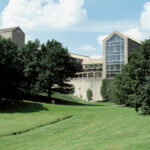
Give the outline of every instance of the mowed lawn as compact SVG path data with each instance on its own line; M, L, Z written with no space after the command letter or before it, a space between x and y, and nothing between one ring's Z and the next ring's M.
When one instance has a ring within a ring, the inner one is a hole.
M82 105L79 105L79 99L77 105L73 104L71 105L55 105L43 103L38 102L38 103L33 102L25 101L25 107L22 107L15 111L0 112L0 150L150 150L150 116L144 116L136 113L134 109L125 107L117 106L112 103L82 103ZM66 99L70 100L73 97L61 95L56 95L60 98ZM73 101L76 101L75 97Z

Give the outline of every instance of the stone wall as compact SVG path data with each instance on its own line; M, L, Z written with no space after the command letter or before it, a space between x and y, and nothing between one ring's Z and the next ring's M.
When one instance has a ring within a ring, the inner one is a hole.
M12 37L12 41L16 43L19 49L20 48L25 44L25 35L22 31L22 30L19 29L21 28L17 28L17 29L13 31Z
M101 98L100 90L102 83L102 78L98 77L99 78L84 78L72 79L70 82L70 84L74 85L75 89L74 97L75 96L82 98L84 100L88 101L87 97L86 92L88 89L91 89L93 93L93 96L92 101L102 101L102 96Z

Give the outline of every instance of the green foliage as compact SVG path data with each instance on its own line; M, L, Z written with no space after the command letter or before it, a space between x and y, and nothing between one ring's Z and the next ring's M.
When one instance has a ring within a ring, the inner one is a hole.
M23 75L22 72L22 68L20 62L18 58L18 50L16 45L9 39L7 39L7 40L1 37L0 38L0 73L1 77L0 82L0 99L7 99L10 101L15 99L17 100L19 96L19 94L18 94L21 84L21 79ZM9 104L8 102L7 104Z
M92 90L90 89L88 89L86 94L87 94L88 101L92 100L93 94Z
M41 59L41 51L39 50L40 48L40 44L39 40L35 40L35 42L29 41L28 42L28 43L23 46L19 51L19 58L23 68L22 71L23 69L24 78L22 80L22 90L24 93L31 94L35 94L33 93L37 90L36 87L38 75L39 74L38 69Z
M113 79L103 79L102 81L102 85L100 91L101 94L103 98L103 101L113 101L114 97L112 89L114 89L114 83Z
M76 86L72 85L72 94L76 93L75 92L75 87Z
M30 41L21 48L17 50L17 46L9 39L7 40L0 37L0 72L1 76L0 85L0 99L7 100L7 102L2 102L1 105L10 102L10 104L14 104L15 100L19 99L25 94L35 94L39 91L44 92L46 91L50 98L53 86L57 89L63 92L70 92L71 86L65 83L68 77L73 77L76 71L75 63L70 62L70 56L67 49L63 48L62 44L54 40L50 41L49 40L46 44L40 45L39 39L34 41L35 42Z
M47 41L47 43L42 45L41 48L41 59L40 66L38 70L39 71L38 82L38 87L39 87L41 91L49 93L48 94L49 99L53 91L52 87L57 85L60 89L61 86L63 88L68 85L64 83L68 77L71 77L75 75L76 69L74 63L70 62L70 56L67 49L62 46L62 44L54 40L50 41Z
M124 104L128 106L135 107L135 108L137 112L139 108L141 109L143 114L150 114L150 40L147 40L142 43L141 50L138 52L133 52L130 57L129 63L124 66L120 74L117 75L114 80L114 83L116 87L115 93L114 91L114 89L112 89L112 90L115 94L116 98L114 101L115 102L119 104Z

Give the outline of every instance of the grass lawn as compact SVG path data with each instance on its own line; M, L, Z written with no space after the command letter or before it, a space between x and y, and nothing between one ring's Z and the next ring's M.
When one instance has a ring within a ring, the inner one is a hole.
M57 94L53 97L65 100L70 102L74 101L74 103L70 103L70 105L60 104L62 105L57 104L55 105L43 103L37 102L39 103L24 101L25 107L21 107L15 111L0 112L0 150L118 150L150 150L150 116L143 116L136 113L134 109L125 107L117 106L112 103L90 103L82 102L78 99L71 96L61 95Z

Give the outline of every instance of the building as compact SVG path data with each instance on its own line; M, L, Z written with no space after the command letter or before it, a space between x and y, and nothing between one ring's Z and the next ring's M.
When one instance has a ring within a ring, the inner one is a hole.
M75 78L83 78L102 77L103 65L103 59L91 59L90 57L86 56L79 55L70 53L71 57L71 61L75 62L75 63L77 67L77 72Z
M25 34L21 29L20 27L14 27L10 28L0 29L0 36L1 36L7 39L9 38L15 43L17 43L15 44L19 47L18 48L22 47L25 43Z
M115 74L121 71L121 69L123 66L123 65L128 63L130 56L131 51L135 50L139 50L139 49L141 42L136 40L121 33L117 31L112 32L109 36L104 39L103 44L103 53L104 57L103 72L103 78L114 78Z
M71 79L71 84L73 84L75 88L75 94L73 95L80 97L85 100L87 100L86 90L91 89L93 93L93 97L92 101L102 100L102 98L100 92L101 87L103 78L107 78L112 79L116 74L120 72L124 64L127 64L130 58L130 53L134 50L138 51L140 47L141 43L141 42L121 33L117 31L115 31L112 33L104 39L103 44L103 59L90 59L89 57L85 56L75 55L77 54L71 55L72 59L77 64L78 68L75 78Z
M76 73L76 78L91 78L102 77L103 64L103 60L101 59L84 59L82 62L82 69L81 71Z
M75 91L74 96L76 96L82 98L82 99L87 101L87 90L90 89L92 90L93 96L92 101L98 101L102 99L100 92L101 85L102 83L102 79L103 63L103 59L92 59L86 56L85 56L74 54L71 53L71 61L74 61L78 69L74 78L71 78L69 82L70 82L70 84L74 85Z
M82 64L83 60L90 59L88 56L84 56L72 53L70 53L71 59L71 61L75 63L77 70L77 72L81 72L82 70Z

